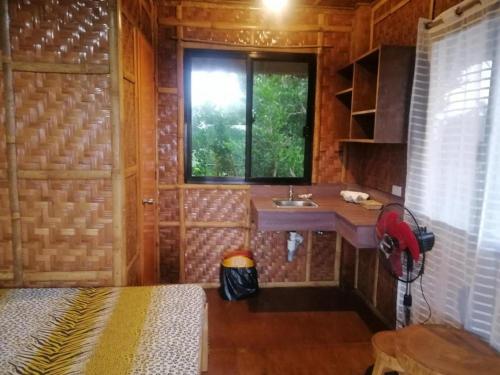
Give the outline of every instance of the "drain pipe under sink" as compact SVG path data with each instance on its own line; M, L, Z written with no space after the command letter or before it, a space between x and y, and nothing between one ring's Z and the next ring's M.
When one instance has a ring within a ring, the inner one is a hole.
M299 245L304 241L304 238L298 233L294 231L291 231L287 233L289 234L287 244L287 260L288 262L292 262L294 258Z

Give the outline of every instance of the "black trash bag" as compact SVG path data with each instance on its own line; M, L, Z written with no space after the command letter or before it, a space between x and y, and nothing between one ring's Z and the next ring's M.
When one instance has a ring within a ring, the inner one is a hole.
M220 271L220 286L219 291L222 298L230 301L239 300L254 294L259 290L257 269L254 267L242 268L230 267L226 267L221 264Z

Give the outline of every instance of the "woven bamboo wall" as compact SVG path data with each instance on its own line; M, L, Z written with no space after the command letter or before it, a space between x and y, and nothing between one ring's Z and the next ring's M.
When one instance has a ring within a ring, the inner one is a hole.
M113 264L113 243L114 239L111 172L112 168L112 128L110 27L110 9L106 0L62 1L9 1L1 4L8 6L9 21L2 31L10 36L2 47L4 60L8 74L2 75L2 101L0 105L0 213L0 284L22 286L107 285L115 283ZM14 105L10 105L6 98L12 98ZM11 156L7 161L6 154L12 150ZM7 167L15 173L7 175ZM11 132L7 138L4 129ZM6 151L6 138L10 143ZM8 14L2 11L5 21Z
M183 2L163 0L158 5L159 22L157 59L158 63L158 141L159 209L161 276L163 281L183 281L213 283L218 281L218 265L222 251L241 246L251 247L256 257L261 281L272 283L311 283L313 273L318 281L334 281L334 251L326 256L327 251L335 250L335 241L328 245L315 237L304 232L306 240L292 264L285 261L286 233L258 232L250 228L250 192L246 186L188 186L183 183L183 156L184 128L177 125L183 123L182 62L183 48L262 48L281 51L319 52L318 67L318 89L313 179L318 182L339 182L341 169L338 145L334 142L337 124L330 98L336 88L333 72L349 60L353 11L328 8L303 7L290 12L280 25L259 9L243 4L227 3L221 6L213 2Z

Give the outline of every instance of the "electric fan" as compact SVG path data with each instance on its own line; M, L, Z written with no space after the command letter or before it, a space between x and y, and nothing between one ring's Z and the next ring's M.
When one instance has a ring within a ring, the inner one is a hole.
M424 227L420 226L412 212L399 203L393 203L383 206L377 220L376 227L376 233L381 262L391 275L399 281L405 284L405 293L403 301L405 322L405 326L410 323L411 307L412 303L411 290L411 284L424 274L425 257L426 252L430 251L434 244L434 234L430 232ZM404 221L404 214L407 213L412 223Z

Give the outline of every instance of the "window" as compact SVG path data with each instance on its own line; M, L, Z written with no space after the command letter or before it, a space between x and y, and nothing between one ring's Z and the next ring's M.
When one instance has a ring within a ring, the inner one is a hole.
M311 183L311 148L313 128L316 56L309 54L222 52L198 50L185 50L185 117L187 126L186 139L186 181L191 182L266 183L289 184Z

